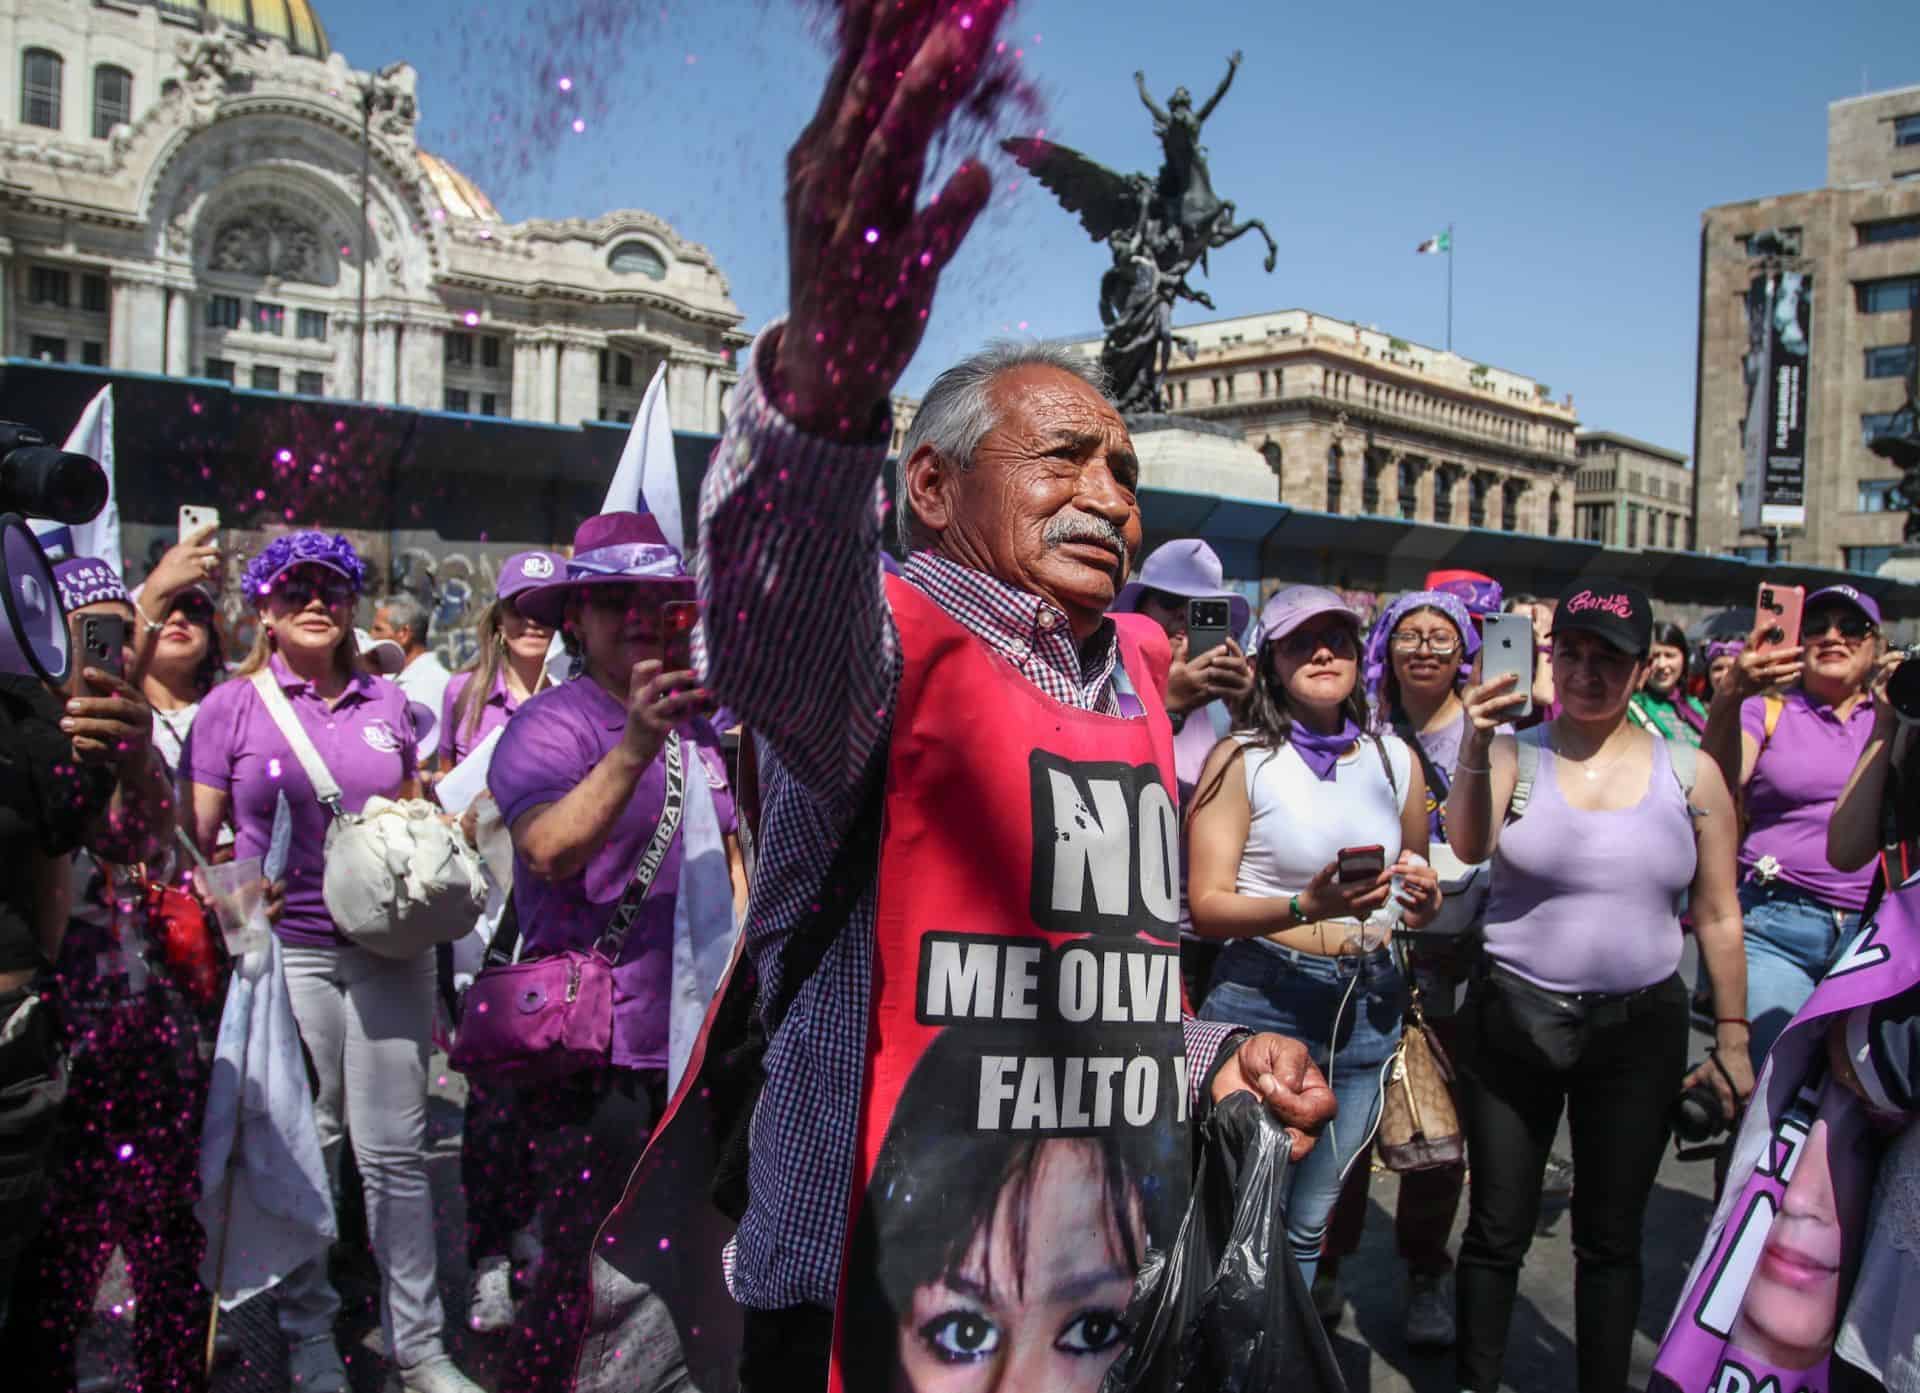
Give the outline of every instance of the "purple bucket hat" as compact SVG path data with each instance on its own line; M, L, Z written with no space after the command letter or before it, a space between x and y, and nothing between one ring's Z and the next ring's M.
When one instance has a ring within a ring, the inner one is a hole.
M243 575L243 594L256 606L264 604L273 584L283 574L297 565L314 564L330 569L351 582L357 594L365 589L365 565L346 536L310 530L290 533L275 538L250 560Z
M1378 704L1389 664L1388 647L1393 630L1408 614L1420 609L1432 609L1446 616L1460 633L1463 645L1461 656L1463 670L1472 660L1481 645L1478 630L1465 603L1455 594L1432 590L1407 592L1391 603L1369 632L1363 668L1363 682L1370 699Z
M565 573L566 561L563 557L544 551L529 551L511 555L502 565L496 587L496 596L501 599L513 598L528 590L547 583Z
M1138 576L1122 587L1112 604L1113 611L1137 612L1141 595L1149 589L1190 599L1224 598L1230 602L1230 629L1235 636L1245 635L1252 607L1246 598L1226 587L1222 561L1207 543L1195 537L1165 542L1145 558Z
M554 579L524 588L515 594L516 606L522 614L540 624L556 628L563 623L568 596L578 587L612 583L657 582L669 591L669 598L695 599L695 583L685 570L679 552L668 544L653 515L634 512L610 512L587 518L576 531L572 558Z
M1350 620L1357 630L1364 624L1363 616L1334 591L1315 585L1293 585L1276 592L1263 607L1254 640L1255 647L1283 638L1310 620L1324 614L1338 614Z
M1808 595L1804 603L1803 612L1809 612L1819 603L1830 600L1848 604L1860 612L1878 628L1882 625L1882 615L1877 601L1871 596L1848 584L1839 584L1822 588Z
M115 601L131 604L129 594L122 580L105 561L94 557L76 556L57 562L52 571L63 611L69 613L90 604Z

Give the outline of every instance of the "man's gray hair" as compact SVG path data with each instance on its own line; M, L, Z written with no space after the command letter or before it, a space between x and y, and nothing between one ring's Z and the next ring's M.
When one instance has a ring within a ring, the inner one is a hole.
M407 591L396 591L381 599L377 609L386 612L388 624L395 630L408 629L415 644L426 646L428 642L430 618L428 608L418 597Z
M907 464L922 444L929 445L943 459L971 469L974 453L983 437L998 424L998 415L990 394L991 383L999 374L1029 366L1052 367L1078 378L1106 397L1109 389L1107 375L1099 364L1062 345L1050 342L995 340L940 374L931 385L905 435L896 463L895 494L897 533L903 549L912 551L920 525L908 499Z

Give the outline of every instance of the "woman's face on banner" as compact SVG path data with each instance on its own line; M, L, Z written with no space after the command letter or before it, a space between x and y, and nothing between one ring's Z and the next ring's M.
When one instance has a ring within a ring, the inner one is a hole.
M1035 1158L1024 1206L1002 1199L955 1272L915 1289L911 1308L899 1330L897 1390L913 1393L1095 1393L1129 1333L1121 1322L1135 1279L1108 1203L1100 1149L1082 1141L1062 1140L1046 1144ZM1135 1199L1128 1216L1135 1251L1145 1251L1144 1218Z
M1816 1121L1805 1143L1750 1279L1731 1342L1783 1368L1808 1368L1828 1356L1836 1329L1843 1264L1843 1233L1831 1172L1829 1149L1832 1139L1826 1121Z

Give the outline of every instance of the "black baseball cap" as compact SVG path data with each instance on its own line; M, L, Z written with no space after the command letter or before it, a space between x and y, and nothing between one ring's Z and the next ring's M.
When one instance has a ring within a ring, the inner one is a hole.
M1573 582L1562 591L1556 605L1552 634L1579 632L1593 633L1621 651L1637 658L1650 652L1653 623L1651 605L1646 593L1639 588L1614 578L1598 577Z

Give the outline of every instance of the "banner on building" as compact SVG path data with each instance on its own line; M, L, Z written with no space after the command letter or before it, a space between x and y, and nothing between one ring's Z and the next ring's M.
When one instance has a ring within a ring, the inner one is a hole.
M1745 473L1741 496L1743 529L1802 528L1806 518L1806 424L1810 336L1813 293L1811 273L1777 270L1756 274L1746 297L1750 347L1745 362L1747 405L1744 433Z

